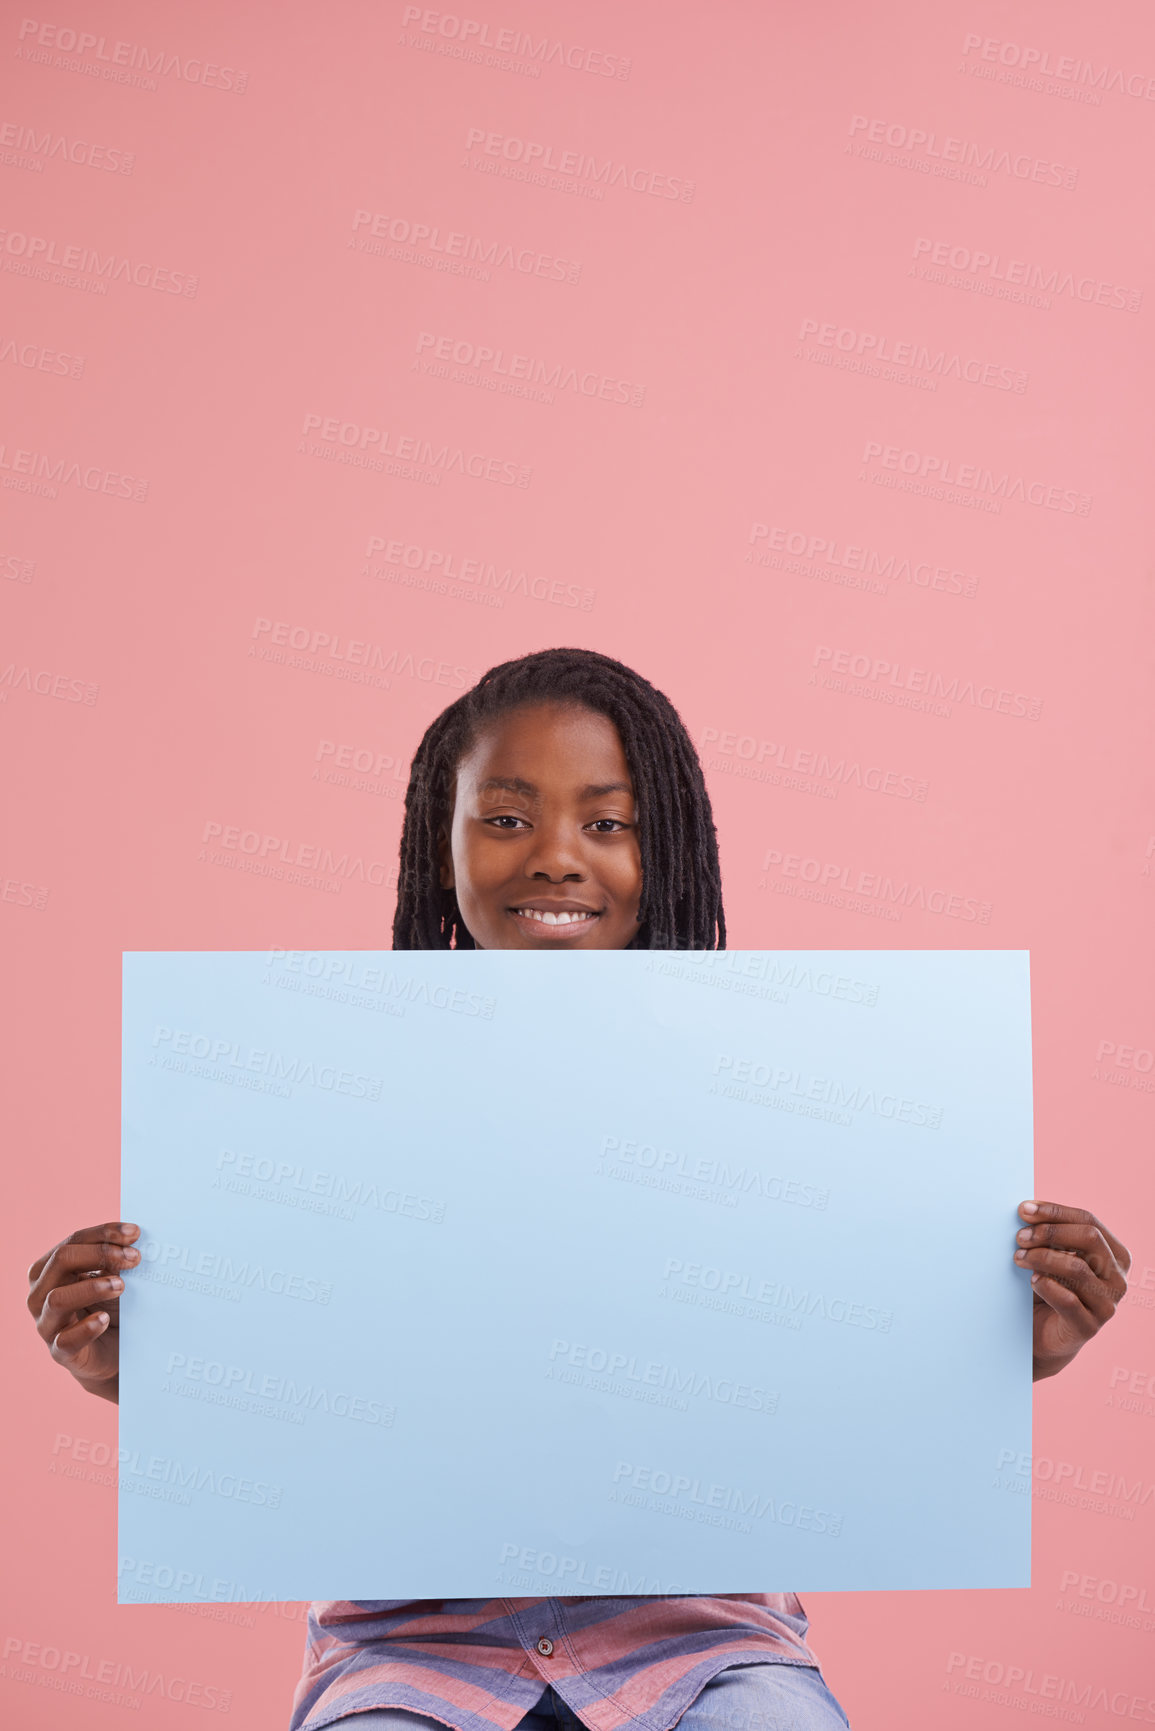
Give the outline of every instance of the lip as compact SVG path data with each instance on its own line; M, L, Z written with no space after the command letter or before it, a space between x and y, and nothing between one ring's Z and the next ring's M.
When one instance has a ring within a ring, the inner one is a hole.
M589 916L578 923L571 923L560 925L548 924L519 913L513 908L506 909L509 915L523 934L536 940L557 943L572 942L591 929L600 915L600 911L580 904L528 901L517 906L545 912L569 912Z
M511 904L507 911L513 912L518 908L525 908L541 912L598 914L603 910L571 900L558 900L546 898L528 898L515 904Z

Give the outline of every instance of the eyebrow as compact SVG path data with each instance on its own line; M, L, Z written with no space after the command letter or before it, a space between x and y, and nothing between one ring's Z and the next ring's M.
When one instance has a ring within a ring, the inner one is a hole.
M536 785L518 777L497 777L487 778L481 785L479 791L504 790L530 797L537 796L540 791ZM599 798L614 792L622 792L632 796L634 791L628 782L615 781L603 784L588 784L580 790L578 797L583 800Z

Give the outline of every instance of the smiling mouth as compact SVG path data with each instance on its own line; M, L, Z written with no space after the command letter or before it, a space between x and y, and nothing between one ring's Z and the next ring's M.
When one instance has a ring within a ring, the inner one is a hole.
M515 916L547 931L570 935L590 927L600 916L599 912L591 909L575 910L548 910L526 907L515 907L508 910Z

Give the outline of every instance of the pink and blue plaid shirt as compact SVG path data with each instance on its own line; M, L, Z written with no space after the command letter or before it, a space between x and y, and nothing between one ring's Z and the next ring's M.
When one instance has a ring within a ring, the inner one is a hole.
M710 1678L730 1665L758 1663L819 1664L806 1644L807 1618L795 1594L764 1595L529 1598L316 1603L310 1608L305 1667L295 1695L290 1731L319 1731L345 1716L370 1708L398 1707L429 1716L459 1731L511 1731L551 1684L590 1731L669 1731Z

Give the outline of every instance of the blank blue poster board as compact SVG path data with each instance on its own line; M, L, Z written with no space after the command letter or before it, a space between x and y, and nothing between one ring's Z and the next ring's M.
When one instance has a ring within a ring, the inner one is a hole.
M128 1276L121 1309L120 1602L1018 1587L1029 1585L1029 1499L1002 1489L1000 1462L1030 1454L1032 1290L1012 1261L1017 1203L1032 1195L1031 1049L1027 952L279 952L124 954L122 1218L141 1224L143 1260Z

